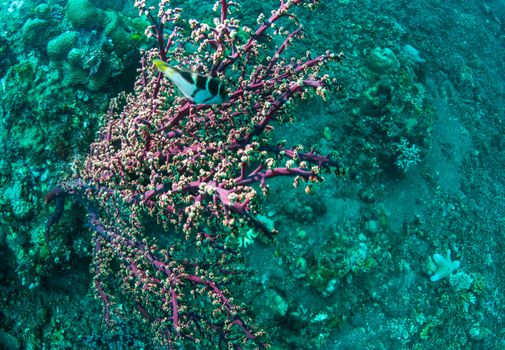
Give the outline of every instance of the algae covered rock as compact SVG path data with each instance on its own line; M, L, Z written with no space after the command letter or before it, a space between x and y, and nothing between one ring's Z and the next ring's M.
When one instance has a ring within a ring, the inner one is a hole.
M391 100L393 92L388 82L379 81L366 89L361 93L359 100L361 113L365 113L367 114L374 115L383 111Z
M257 312L257 314L262 315L259 317L265 320L276 318L281 318L287 315L289 307L288 303L283 296L280 295L276 290L272 289L268 289L253 301L253 307Z
M48 4L44 3L37 5L34 9L34 16L38 18L46 20L50 20L51 18L51 8Z

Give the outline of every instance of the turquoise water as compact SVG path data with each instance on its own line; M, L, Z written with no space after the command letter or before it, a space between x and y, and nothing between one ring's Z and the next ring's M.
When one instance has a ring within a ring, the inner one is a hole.
M55 0L51 1L0 1L0 189L0 297L0 349L250 349L270 347L276 349L505 349L503 253L505 222L503 136L505 63L503 59L505 10L504 1L386 1L320 0L318 6L294 6L277 20L278 1L219 1L213 12L214 1L173 0L165 5L166 23L161 30L157 1L148 1L149 15L132 1ZM199 92L213 94L212 79L226 87L226 102L208 106L189 101ZM151 61L158 57L185 73L188 87L174 76L161 76ZM294 37L284 50L285 36Z

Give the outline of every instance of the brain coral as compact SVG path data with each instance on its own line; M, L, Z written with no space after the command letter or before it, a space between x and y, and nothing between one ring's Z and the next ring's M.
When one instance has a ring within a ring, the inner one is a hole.
M74 31L68 31L59 35L48 42L47 47L47 53L50 59L54 61L60 60L66 58L67 54L75 45L78 37L78 33Z
M68 21L76 28L90 29L99 28L103 28L106 23L106 17L103 11L97 8L88 0L69 0L67 4L66 16Z
M67 86L77 85L86 83L88 78L87 77L87 73L81 68L76 66L72 66L72 65L65 62L64 65L64 75L63 84Z

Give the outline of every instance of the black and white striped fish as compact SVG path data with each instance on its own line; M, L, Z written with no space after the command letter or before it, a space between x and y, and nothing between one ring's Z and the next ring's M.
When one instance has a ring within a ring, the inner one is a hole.
M223 82L213 77L202 75L176 67L169 66L166 62L155 58L153 61L159 71L165 75L178 87L185 97L197 104L218 104L226 102L229 98L226 93L225 87Z

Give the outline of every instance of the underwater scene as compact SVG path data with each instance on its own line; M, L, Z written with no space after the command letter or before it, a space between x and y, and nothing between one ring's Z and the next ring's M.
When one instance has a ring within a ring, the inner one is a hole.
M409 349L484 350L505 349L505 155L505 1L501 0L261 0L0 0L0 349L263 349L282 350Z

